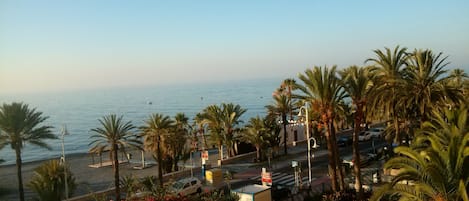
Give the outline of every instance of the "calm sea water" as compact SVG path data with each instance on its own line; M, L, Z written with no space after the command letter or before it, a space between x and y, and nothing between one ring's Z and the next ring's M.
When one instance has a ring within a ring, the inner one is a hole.
M54 133L60 136L61 126L66 124L70 135L65 136L65 149L67 154L78 153L85 153L89 150L90 130L99 126L98 118L112 113L124 116L124 120L130 120L136 126L143 125L143 120L153 113L161 113L172 116L179 112L184 112L191 120L194 116L208 105L233 102L240 105L248 110L241 118L246 121L251 117L258 115L265 115L265 105L270 104L272 100L271 96L273 91L279 86L281 79L262 80L200 84L130 88L118 88L82 91L62 92L35 94L7 95L0 95L0 103L10 103L14 101L21 101L28 104L50 118L44 124L53 126ZM29 144L24 147L22 154L24 162L61 157L61 140L48 140L47 143L51 146L52 150L41 149ZM8 146L0 150L0 158L6 161L0 165L14 164L15 158L14 151Z

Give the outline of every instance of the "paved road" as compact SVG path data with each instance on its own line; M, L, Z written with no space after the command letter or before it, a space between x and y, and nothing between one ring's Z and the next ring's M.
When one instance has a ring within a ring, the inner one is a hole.
M290 148L289 151L289 156L277 159L272 162L273 182L275 183L293 187L295 182L294 175L294 171L291 165L291 161L295 160L300 162L302 171L302 183L308 183L308 174L306 152L306 148L305 144L300 144L299 146ZM328 179L328 157L327 159L328 151L323 147L320 149L314 152L315 157L312 161L312 178L313 183L322 183L317 181L325 178ZM240 186L251 183L259 183L260 175L262 164L257 166L251 166L236 164L238 165L228 165L223 168L239 172L236 176L245 179L249 179L237 184ZM371 175L375 172L377 168L374 162L367 167L368 168L363 169L364 181L365 184L370 182L372 178ZM367 151L371 150L373 142L371 141L368 141L359 143L360 150ZM339 148L340 155L342 156L351 155L352 151L351 146ZM327 186L319 185L312 189L317 193L322 192ZM375 148L381 147L386 143L381 140L374 141ZM302 195L295 196L299 199L297 200L302 200ZM265 162L263 165L268 166ZM382 164L378 164L379 167Z

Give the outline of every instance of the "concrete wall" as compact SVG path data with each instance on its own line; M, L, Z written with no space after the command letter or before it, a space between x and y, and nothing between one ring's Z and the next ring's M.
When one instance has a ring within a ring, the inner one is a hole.
M70 198L65 201L92 201L96 200L93 198L97 197L108 196L112 197L113 196L115 192L115 187L100 191L96 191L96 192ZM177 180L181 178L190 176L190 169L186 169L188 170L184 170L170 173L166 174L163 175L163 180L166 182L172 180ZM199 171L200 173L201 169L200 167L195 167L197 168L193 168L193 172Z

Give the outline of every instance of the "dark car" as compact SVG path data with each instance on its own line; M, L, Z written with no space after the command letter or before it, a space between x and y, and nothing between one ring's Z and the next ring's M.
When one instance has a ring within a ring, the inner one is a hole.
M341 147L344 147L348 145L351 145L353 141L352 136L340 136L337 140L337 145Z
M286 186L274 184L271 186L271 190L272 200L275 201L283 200L283 199L291 197L291 190Z

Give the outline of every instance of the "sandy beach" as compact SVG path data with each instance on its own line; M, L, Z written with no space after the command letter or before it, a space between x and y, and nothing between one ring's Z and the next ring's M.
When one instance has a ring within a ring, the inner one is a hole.
M67 162L70 166L74 176L78 185L74 195L82 195L94 191L102 190L113 186L113 173L112 166L109 166L97 168L92 168L88 166L93 163L91 155L86 154L76 154L72 155L67 155ZM19 199L17 188L18 183L17 180L16 165L6 165L4 166L0 166L0 190L5 193L0 196L0 200L5 201L15 201ZM131 163L124 163L120 164L120 173L121 177L127 175L133 175L137 177L142 177L152 175L157 175L157 167L156 165L140 170L134 169L133 167L141 165L141 159L140 155L134 154L134 156L131 160ZM23 176L23 182L25 186L25 196L28 201L35 195L26 185L31 179L35 168L39 166L44 161L37 161L35 162L24 163L22 168ZM154 161L150 156L146 156L146 162L153 163ZM109 155L103 155L103 162L109 160ZM99 163L99 157L95 157L95 163Z

